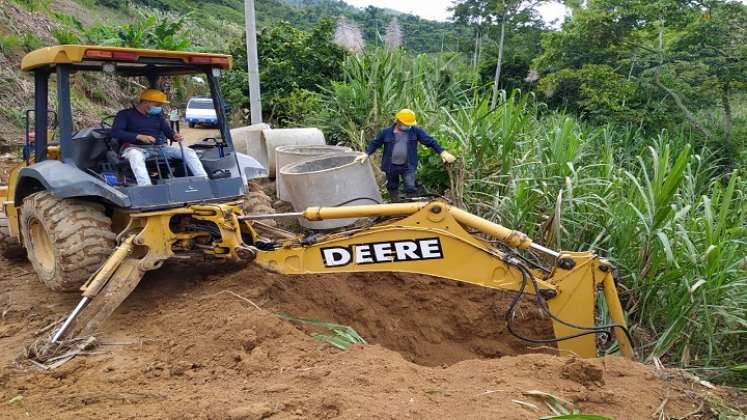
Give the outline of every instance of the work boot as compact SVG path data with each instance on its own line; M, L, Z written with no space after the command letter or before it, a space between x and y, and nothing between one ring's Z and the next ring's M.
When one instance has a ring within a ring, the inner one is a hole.
M390 203L395 203L400 201L399 192L399 190L388 190L389 200Z

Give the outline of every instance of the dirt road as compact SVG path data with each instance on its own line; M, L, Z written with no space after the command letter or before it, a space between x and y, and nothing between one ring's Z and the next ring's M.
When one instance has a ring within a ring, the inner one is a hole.
M396 419L405 418L534 419L551 412L539 399L522 394L530 390L541 390L573 401L584 412L624 419L649 418L662 406L667 415L681 415L696 410L708 388L680 379L664 380L668 372L656 372L640 364L614 357L587 361L557 357L549 354L521 354L533 351L506 333L501 320L507 297L477 287L418 276L385 274L286 277L265 272L255 266L242 268L206 264L170 264L146 278L102 330L94 354L74 359L55 371L46 372L33 367L21 357L24 344L33 339L33 333L68 312L78 298L74 295L62 295L44 290L27 263L0 262L0 314L0 419L113 419L328 419L335 418ZM342 351L320 344L301 327L277 317L278 312L352 325L370 344ZM523 333L537 335L547 333L548 325L529 304L521 307Z
M216 128L210 128L206 127L198 126L194 128L190 128L183 120L180 124L180 132L185 138L185 144L193 144L205 138L220 135L220 131Z

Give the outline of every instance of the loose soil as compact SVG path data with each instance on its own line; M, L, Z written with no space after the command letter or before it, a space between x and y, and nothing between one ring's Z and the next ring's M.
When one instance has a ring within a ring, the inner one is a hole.
M91 355L77 357L54 371L42 371L19 357L36 332L67 313L79 297L51 292L42 286L27 262L0 261L0 367L0 418L111 419L349 419L441 419L534 419L551 413L541 400L523 393L536 389L573 401L583 412L623 419L644 419L662 410L668 416L683 416L698 409L705 396L720 398L700 384L617 357L587 360L554 356L551 349L532 349L506 333L502 319L509 297L490 290L422 276L385 273L289 277L270 273L252 265L245 267L174 263L148 275L99 333L99 345ZM310 337L306 328L277 317L281 313L351 325L370 343L339 351ZM550 334L550 326L529 303L522 303L517 322L524 334L538 336Z

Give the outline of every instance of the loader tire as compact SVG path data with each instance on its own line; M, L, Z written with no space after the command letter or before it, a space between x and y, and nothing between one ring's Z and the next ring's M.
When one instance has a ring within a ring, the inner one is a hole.
M0 255L11 260L19 260L26 257L26 251L18 240L11 236L7 217L4 213L0 213Z
M111 219L105 215L103 207L94 203L72 199L58 199L48 192L42 191L31 195L24 200L21 213L21 231L26 247L28 258L39 277L46 286L55 291L77 291L113 252L116 236L111 230Z

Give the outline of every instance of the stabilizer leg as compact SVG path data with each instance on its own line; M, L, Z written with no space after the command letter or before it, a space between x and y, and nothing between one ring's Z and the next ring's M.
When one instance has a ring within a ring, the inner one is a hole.
M139 259L131 257L133 247L134 235L127 238L81 289L83 297L79 303L52 337L52 342L58 342L64 336L74 336L89 335L96 331L99 325L112 314L117 307L126 299L142 278L145 272Z

